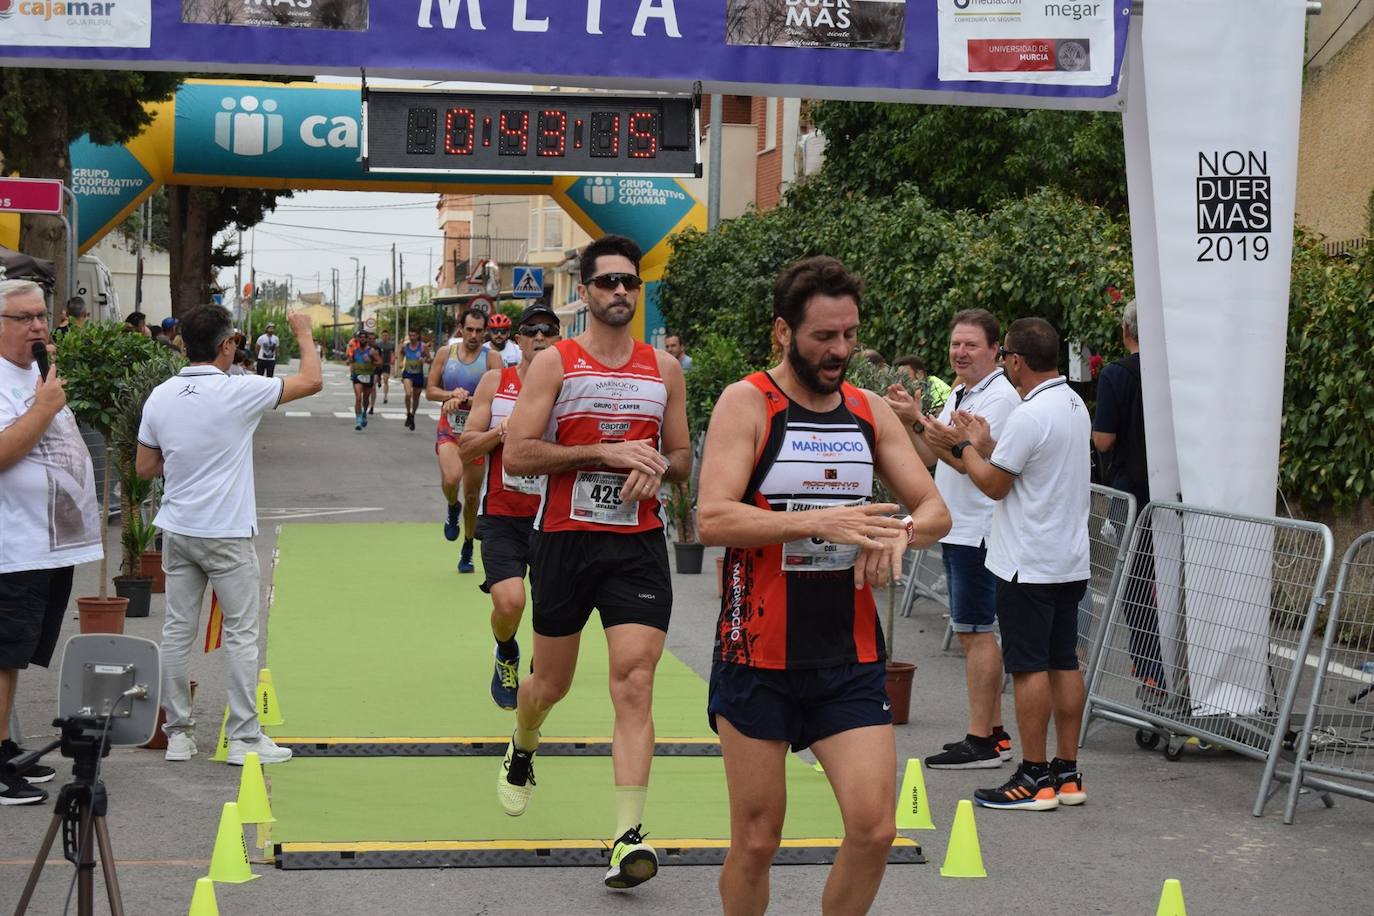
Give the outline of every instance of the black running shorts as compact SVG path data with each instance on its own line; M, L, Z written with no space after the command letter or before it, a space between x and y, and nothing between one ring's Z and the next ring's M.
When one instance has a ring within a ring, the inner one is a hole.
M573 531L567 532L534 532L531 542L530 571L534 631L542 636L559 637L580 633L595 608L600 612L603 628L634 622L667 631L672 605L672 587L664 532L659 529L632 534Z
M891 705L886 689L886 662L854 663L819 668L784 670L762 669L717 660L713 664L709 683L708 720L713 731L719 732L717 717L725 718L739 733L758 740L787 741L795 752L833 735L858 728L892 724Z
M480 543L481 555L485 578L479 587L485 593L490 593L491 586L507 579L524 579L529 565L530 541L534 517L515 517L492 515L479 515L474 536Z
M1001 635L1004 666L1007 673L1040 672L1050 670L1076 670L1080 667L1077 652L1078 632L1078 608L1086 590L1087 580L1049 584L1022 583L1014 579L1009 582L997 579L997 613Z
M69 566L52 569L29 570L0 574L0 668L23 669L32 664L45 668L49 665L59 637L72 587L74 568Z

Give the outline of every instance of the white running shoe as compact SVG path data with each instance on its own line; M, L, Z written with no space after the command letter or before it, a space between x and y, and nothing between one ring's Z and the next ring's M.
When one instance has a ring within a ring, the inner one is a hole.
M183 731L169 733L165 755L166 761L186 761L197 754L198 750L193 737L191 733Z
M516 750L513 739L509 745L498 773L497 788L498 799L504 810L509 816L519 816L525 812L535 784L532 760L534 752L527 752Z
M231 765L242 766L248 753L257 753L261 764L280 763L291 759L293 750L279 746L265 734L260 734L258 738L252 741L230 740L228 748L226 762Z

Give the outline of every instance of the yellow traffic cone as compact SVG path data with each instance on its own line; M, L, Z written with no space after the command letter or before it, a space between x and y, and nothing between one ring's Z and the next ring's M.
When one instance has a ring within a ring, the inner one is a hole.
M224 803L208 877L216 882L233 884L244 883L259 877L251 872L242 822L235 802Z
M922 761L918 758L910 758L907 762L897 805L896 825L899 830L936 829L932 819L929 802L924 782Z
M216 746L216 750L210 759L216 762L223 762L227 761L228 740L227 735L227 721L229 717L229 707L226 705Z
M210 877L202 877L197 880L188 916L219 916L213 881Z
M1176 879L1167 879L1164 884L1157 911L1157 916L1186 916L1185 904L1180 882Z
M278 701L270 670L266 668L261 669L259 681L257 686L258 710L260 724L266 726L283 725L284 721Z
M276 821L271 811L259 756L256 752L249 752L245 756L241 774L237 803L240 818L244 824L262 824Z
M986 878L987 874L984 867L974 818L972 801L961 799L958 804L945 859L940 871L941 876L959 878Z

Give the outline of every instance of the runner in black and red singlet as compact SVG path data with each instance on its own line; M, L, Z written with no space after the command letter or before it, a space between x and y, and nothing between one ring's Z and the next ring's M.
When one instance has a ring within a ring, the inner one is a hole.
M638 301L640 250L630 239L609 235L590 244L581 256L579 293L588 306L588 331L537 356L529 368L508 427L503 459L510 474L547 474L530 555L535 668L519 687L516 729L498 775L497 795L508 815L523 814L533 787L532 756L538 746L539 727L572 683L581 631L595 608L599 610L608 646L611 696L615 714L613 750L616 809L615 841L605 884L615 888L634 887L657 874L657 856L642 837L642 818L654 745L652 702L654 672L662 651L671 609L671 580L657 495L662 481L686 480L691 466L683 374L677 360L633 338L630 327Z
M895 833L895 748L885 684L885 646L870 586L897 574L906 548L931 544L950 529L948 512L898 420L881 396L843 383L848 363L857 345L861 282L832 257L799 260L783 272L774 291L774 332L786 355L780 364L727 387L714 408L703 455L698 523L702 543L728 546L708 710L712 727L720 734L731 807L731 845L719 883L726 913L763 913L768 903L768 871L780 839L786 805L784 767L788 751L810 747L826 771L843 816L847 832L823 893L822 912L866 913L877 891ZM896 519L897 505L871 503L875 472L912 514Z
M480 544L485 579L480 588L492 597L491 629L496 643L494 668L490 688L492 698L502 709L516 709L520 655L516 636L525 606L524 580L529 564L530 538L544 483L542 476L516 477L505 470L502 457L509 417L520 392L523 378L535 354L553 345L559 338L559 319L549 306L536 302L525 309L517 326L517 338L522 360L515 366L489 371L483 376L474 395L468 423L459 440L460 453L467 463L486 455L476 535Z

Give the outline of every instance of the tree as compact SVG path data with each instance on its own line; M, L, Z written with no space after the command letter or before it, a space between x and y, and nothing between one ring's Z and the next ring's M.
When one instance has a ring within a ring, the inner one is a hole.
M939 208L990 211L1008 198L1022 196L1049 186L1124 216L1127 205L1123 139L1120 117L1111 113L828 101L815 104L810 110L817 128L827 137L826 162L817 189L829 194L854 193L871 196L890 194L903 182L913 182L929 202Z
M150 124L153 117L145 105L170 99L184 78L179 74L106 70L77 70L0 68L0 154L7 172L29 177L58 179L71 182L69 145L84 134L97 144L120 144L131 140ZM20 247L26 254L53 260L57 266L58 288L65 288L65 238L58 218L26 214L21 221Z
M393 295L394 291L392 286L392 282L390 278L384 277L378 284L377 291L377 295L383 297L389 297Z
M238 263L239 252L227 241L217 246L214 240L221 231L232 226L242 230L261 222L275 207L278 199L293 195L290 191L263 189L207 188L174 185L167 188L170 236L170 264L173 316L209 300L214 288L214 277L219 270Z

